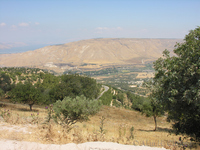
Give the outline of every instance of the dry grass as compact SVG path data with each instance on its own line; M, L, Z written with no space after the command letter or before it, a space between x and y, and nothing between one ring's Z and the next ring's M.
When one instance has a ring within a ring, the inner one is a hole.
M169 148L174 149L180 149L180 146L178 146L180 136L177 136L173 134L170 135L168 131L172 130L171 129L171 124L166 121L166 117L162 117L158 118L158 131L153 131L154 127L154 123L153 118L148 118L135 111L105 106L102 107L101 111L94 116L90 117L91 120L80 123L75 124L75 127L67 134L66 129L56 124L52 121L48 124L43 124L47 115L47 110L41 107L37 106L33 106L33 110L31 113L28 106L16 104L8 104L4 105L0 104L0 109L7 112L9 109L10 116L6 119L1 119L0 124L1 130L0 135L0 139L8 139L13 140L37 142L42 143L66 144L67 143L80 143L96 141L115 142L123 144L133 145L141 145L161 147ZM103 122L103 132L100 132L100 121L102 121L102 116L106 118ZM131 127L135 127L133 132L134 138L131 138ZM189 145L188 141L183 141L186 143Z

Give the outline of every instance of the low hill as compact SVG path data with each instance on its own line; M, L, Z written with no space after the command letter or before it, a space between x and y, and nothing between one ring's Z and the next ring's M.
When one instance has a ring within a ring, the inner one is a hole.
M53 70L57 72L61 72L72 69L99 69L105 67L119 65L130 65L143 64L154 61L158 58L162 56L162 52L166 49L173 50L176 43L183 41L179 39L131 39L124 38L120 39L94 39L78 41L65 44L48 46L32 51L28 51L23 53L7 54L0 54L0 67L35 67L44 69Z

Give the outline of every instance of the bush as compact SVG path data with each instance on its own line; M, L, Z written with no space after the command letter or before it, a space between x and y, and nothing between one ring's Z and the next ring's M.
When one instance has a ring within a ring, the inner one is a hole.
M117 95L117 100L121 102L122 106L124 105L124 93L123 92L119 92Z
M121 103L122 102L120 102L115 99L113 101L113 106L117 107L121 107L122 106Z
M109 90L103 94L100 98L101 101L102 99L102 104L105 105L110 106L113 96L113 94L111 92L111 88L109 88Z
M82 95L82 96L78 96L75 98L65 97L62 101L60 100L53 104L54 116L54 118L55 122L63 126L69 131L74 127L71 126L77 122L77 121L81 121L88 120L89 115L93 115L98 112L101 106L101 101L85 99L87 98Z

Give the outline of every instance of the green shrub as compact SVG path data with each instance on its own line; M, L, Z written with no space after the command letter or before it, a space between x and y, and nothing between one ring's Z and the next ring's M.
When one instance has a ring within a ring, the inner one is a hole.
M4 93L4 92L0 87L0 99L3 97Z
M54 118L55 122L59 124L67 129L67 131L70 131L73 127L71 126L77 122L77 121L81 121L88 120L89 115L93 115L99 111L101 105L101 101L85 99L87 98L82 95L82 96L77 96L76 98L66 97L61 101L62 100L59 100L55 103L53 105L54 114Z
M117 95L117 100L121 102L122 105L124 105L124 93L123 92L119 92Z
M110 106L113 96L113 94L111 92L111 88L109 88L109 90L103 94L100 98L100 100L101 100L103 105L105 105Z
M113 101L113 106L118 107L122 106L121 103L122 102L120 102L115 99Z

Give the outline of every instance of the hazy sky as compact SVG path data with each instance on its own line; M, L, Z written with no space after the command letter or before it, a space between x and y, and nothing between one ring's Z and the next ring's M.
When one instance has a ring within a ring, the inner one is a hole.
M194 29L198 26L200 26L200 0L0 0L0 44L8 44L7 47L23 46L47 44L47 45L63 43L85 39L98 38L183 38L187 34L189 30Z

